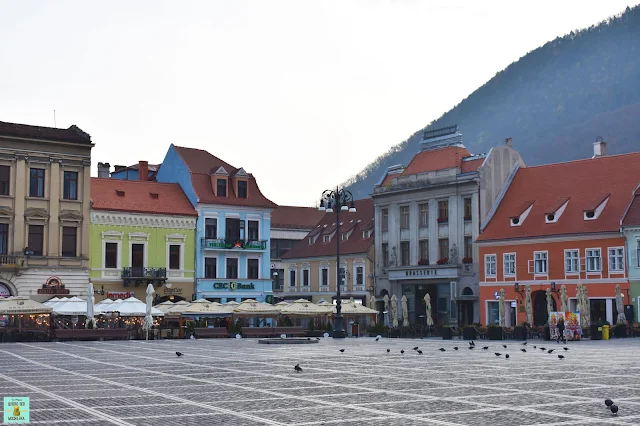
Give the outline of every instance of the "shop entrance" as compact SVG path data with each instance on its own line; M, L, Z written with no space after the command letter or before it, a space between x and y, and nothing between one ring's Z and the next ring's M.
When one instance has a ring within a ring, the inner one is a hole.
M426 306L424 298L429 293L431 300L431 315L434 322L436 325L438 322L438 299L437 284L423 284L416 286L414 305L412 323L416 323L425 326L427 325L426 314Z
M533 308L534 326L543 326L548 320L548 313L546 295L545 291L534 291L532 294L533 304ZM556 311L556 300L552 296L552 302L554 311Z

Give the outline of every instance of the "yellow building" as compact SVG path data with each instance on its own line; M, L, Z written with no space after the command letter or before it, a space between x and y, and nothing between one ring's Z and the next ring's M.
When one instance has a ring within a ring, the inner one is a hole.
M284 287L280 297L285 300L293 300L302 298L317 302L323 299L330 303L335 303L338 277L337 262L337 246L339 241L340 253L341 299L346 300L352 297L357 302L368 305L370 296L375 295L373 269L373 243L374 239L373 204L372 199L356 200L356 213L340 212L340 227L337 226L335 213L326 213L305 239L295 244L293 248L281 257L284 264Z

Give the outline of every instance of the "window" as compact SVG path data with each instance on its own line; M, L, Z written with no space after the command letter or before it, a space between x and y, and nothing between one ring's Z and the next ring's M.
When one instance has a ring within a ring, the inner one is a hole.
M6 166L2 165L1 167L0 165L0 195L9 195L10 191L9 192L10 184L10 166Z
M105 264L105 268L112 269L116 269L118 266L118 243L108 242L105 245L105 259L104 257Z
M247 234L248 238L246 238L250 241L258 241L259 239L259 222L257 221L250 220L248 221Z
M43 256L44 236L44 225L29 225L28 233L28 249L33 252L33 256Z
M169 245L169 270L181 270L181 245Z
M464 198L464 220L471 220L472 218L472 202L471 198Z
M504 275L507 276L515 276L516 274L516 254L514 253L505 253L503 256L503 261Z
M217 219L215 218L206 218L205 221L205 238L208 239L217 239Z
M637 240L636 258L637 262L637 266L640 267L640 239Z
M388 209L384 208L386 209L381 209L381 227L382 231L388 231Z
M420 261L428 261L429 257L429 249L428 240L420 240L419 243Z
M323 242L326 243L330 242L331 238L331 235L323 235Z
M328 286L329 284L329 270L326 268L322 268L321 271L321 285L324 286Z
M409 217L410 219L409 212L409 206L401 206L400 209L400 228L403 229L408 229L409 227Z
M485 275L488 276L496 276L497 256L494 254L487 254L489 255L485 255Z
M579 250L565 250L565 273L579 273Z
M225 236L226 239L231 239L240 240L240 218L225 218L226 225Z
M30 178L29 197L44 197L44 189L45 169L30 168Z
M144 267L144 254L145 244L131 244L131 266L136 268L140 268Z
M259 277L259 260L257 259L247 259L247 278L250 279L258 279Z
M9 230L9 226L8 224L0 223L0 255L4 255L8 254L8 244Z
M472 259L473 257L473 250L472 237L468 236L464 238L464 258L468 260Z
M419 205L419 210L420 214L419 221L419 226L424 226L424 227L428 226L429 218L429 207L428 203L424 203Z
M309 278L309 269L305 269L301 272L303 272L303 276L302 285L304 286L308 286L310 285Z
M237 183L238 187L238 198L247 198L247 181L241 180L240 179Z
M281 239L272 239L270 247L271 249L271 259L279 259L292 248L293 240Z
M227 258L226 261L226 278L235 279L239 278L238 277L238 259L236 258Z
M389 265L389 258L388 243L382 243L382 249L381 247L382 255L382 259L383 267L388 267Z
M449 253L449 240L446 238L442 238L444 239L439 239L438 244L439 242L439 260L448 259Z
M587 249L586 252L587 268L587 272L601 272L601 249Z
M205 258L204 273L204 277L212 279L217 278L217 258L207 257Z
M548 268L548 252L534 252L534 274L547 274Z
M216 195L219 197L226 197L227 195L227 180L225 179L217 179L217 190Z
M401 262L401 266L408 266L410 263L410 246L408 241L402 241L400 242Z
M609 271L624 271L624 251L622 247L615 248L608 248L609 256Z
M295 269L291 269L289 272L290 275L289 280L289 286L291 287L295 287L296 285L296 271Z
M364 283L364 267L362 266L357 266L356 269L356 285L363 285Z
M62 257L77 257L77 227L62 227Z
M438 202L438 222L440 223L447 222L448 220L448 202L447 200L443 200Z
M78 173L71 171L64 171L63 195L63 199L68 200L78 200Z

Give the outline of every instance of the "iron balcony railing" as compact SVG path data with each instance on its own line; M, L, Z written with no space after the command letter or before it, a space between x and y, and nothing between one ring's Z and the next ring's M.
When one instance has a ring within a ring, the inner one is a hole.
M205 249L232 250L236 249L253 250L265 250L267 246L267 241L263 240L252 240L230 239L221 239L201 238L201 248Z
M122 279L166 279L167 275L166 268L135 267L134 267L126 267L122 269Z

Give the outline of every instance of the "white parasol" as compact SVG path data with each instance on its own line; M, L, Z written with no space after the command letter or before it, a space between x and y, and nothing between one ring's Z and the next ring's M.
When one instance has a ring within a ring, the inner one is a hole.
M401 300L402 302L403 327L407 327L409 326L408 313L408 307L406 295L403 295Z
M153 296L155 292L152 284L148 284L146 292L146 313L143 324L142 329L146 331L146 340L148 340L149 331L153 326L152 308Z
M392 315L393 327L398 327L398 309L397 298L395 294L391 296L391 309Z
M87 301L86 318L85 327L88 328L91 324L91 328L96 328L96 324L94 316L94 304L95 306L94 288L93 283L90 282L88 288L88 296Z
M619 284L617 284L616 287L616 306L618 314L617 319L617 323L620 324L625 324L626 322L626 317L624 313L624 305L622 292L621 288Z
M532 305L531 290L530 285L526 285L525 298L526 323L527 322L531 327L533 324L533 310Z
M505 325L505 290L501 289L499 293L499 317L500 315L499 322L500 326L504 327Z
M561 287L560 293L561 303L561 307L560 311L563 312L567 312L568 310L568 297L566 287L564 284Z
M590 302L588 296L587 287L583 285L582 288L582 306L585 311L581 311L580 315L582 326L583 328L587 328L591 326L590 315Z
M547 288L545 292L546 296L547 308L547 314L553 312L553 296L550 288Z
M427 326L433 326L434 322L432 317L432 313L431 300L430 295L427 293L424 297L425 304L426 310L426 316Z

